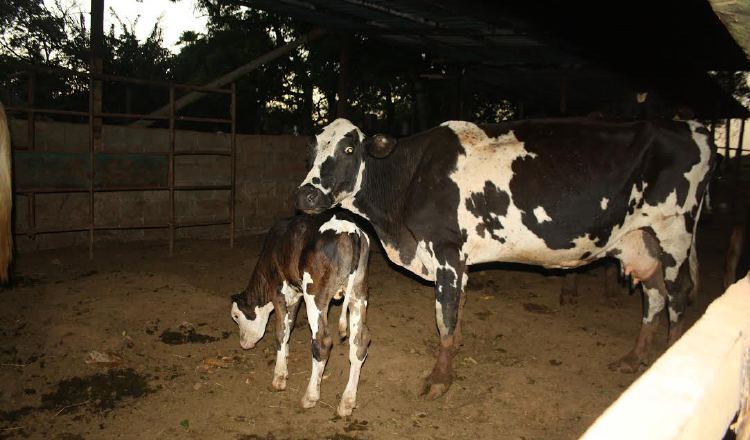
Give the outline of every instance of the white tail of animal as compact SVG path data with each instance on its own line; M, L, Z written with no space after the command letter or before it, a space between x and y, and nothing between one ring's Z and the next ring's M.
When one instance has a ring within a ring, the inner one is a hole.
M11 141L4 106L0 102L0 282L4 283L8 281L9 275L9 268L12 258L12 204L13 200L11 166Z

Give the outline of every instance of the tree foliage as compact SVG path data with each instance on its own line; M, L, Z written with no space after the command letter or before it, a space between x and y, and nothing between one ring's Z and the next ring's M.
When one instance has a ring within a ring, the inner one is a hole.
M330 34L261 66L237 81L237 113L240 131L263 133L295 132L311 133L336 116L342 42L348 38L351 44L349 93L351 106L349 117L368 129L401 134L457 116L458 67L446 65L419 51L393 47L365 36ZM161 23L157 20L147 38L139 41L134 30L135 24L118 20L105 32L103 57L104 73L123 76L201 85L209 82L277 47L300 37L312 29L308 24L245 6L241 0L198 0L198 6L208 17L207 29L204 33L184 32L179 41L179 53L173 54L163 46ZM0 50L0 72L7 79L3 85L21 98L26 93L22 77L14 74L20 63L66 68L79 72L88 71L90 33L79 7L63 8L60 0L48 9L41 0L0 0L2 35ZM105 82L104 111L147 113L164 106L169 98L165 88L136 86ZM51 76L37 79L37 104L62 108L87 109L88 92L85 78ZM180 112L184 114L218 117L228 117L228 98L209 95ZM471 100L472 106L464 115L488 120L505 115L511 107L480 96ZM218 125L194 127L221 131L227 126Z

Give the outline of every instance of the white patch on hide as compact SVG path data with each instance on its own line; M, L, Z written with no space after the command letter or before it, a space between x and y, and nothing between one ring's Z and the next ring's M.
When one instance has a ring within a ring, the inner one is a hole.
M606 210L609 202L609 199L605 197L601 199L600 206L603 211Z
M653 321L654 317L664 309L665 303L665 299L658 289L654 288L644 288L644 292L648 297L648 308L646 316L642 319L644 323L649 323Z
M286 306L291 306L299 300L301 293L298 289L294 287L289 285L285 279L282 284L281 292L285 299Z
M436 320L437 325L441 336L445 336L448 335L448 330L443 317L442 306L440 302L436 300L435 304Z
M305 271L303 274L302 287L304 300L305 302L308 320L310 326L313 340L319 329L319 319L321 312L318 308L315 302L315 296L307 292L307 286L313 283L313 280L309 273Z
M538 223L541 224L545 222L551 222L552 220L546 212L544 208L541 206L539 206L533 210L533 212L535 216Z
M353 223L347 220L341 220L336 218L336 215L333 215L330 219L321 225L318 232L322 233L329 230L334 232L337 234L341 234L345 233L352 234L358 234L360 231L358 227Z

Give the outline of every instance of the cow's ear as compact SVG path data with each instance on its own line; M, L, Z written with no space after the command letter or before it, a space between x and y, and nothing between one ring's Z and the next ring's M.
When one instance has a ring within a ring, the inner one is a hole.
M377 134L366 138L363 142L367 152L372 156L376 158L384 158L390 154L396 145L396 139L384 134Z

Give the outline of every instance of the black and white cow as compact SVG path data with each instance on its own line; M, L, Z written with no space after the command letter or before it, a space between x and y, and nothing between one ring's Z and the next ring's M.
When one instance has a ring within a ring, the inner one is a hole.
M343 298L343 305L339 322L339 333L345 337L347 333L347 310L349 310L349 344L350 376L337 411L340 416L350 415L355 407L360 370L367 354L370 338L369 330L365 323L367 302L367 272L369 256L369 238L352 220L349 213L329 211L316 216L302 215L277 223L269 232L250 281L244 291L232 296L231 317L239 326L241 346L246 349L253 348L263 335L271 312L275 311L277 355L272 386L279 391L286 389L288 345L300 299L304 299L312 337L312 372L301 406L308 408L315 406L320 397L320 384L332 345L327 316L330 300Z
M662 312L668 303L671 342L682 334L681 320L689 294L697 287L697 263L694 235L715 150L706 128L691 122L616 122L597 119L528 120L486 125L454 121L398 141L384 135L367 136L347 120L339 119L327 126L316 138L314 164L297 191L297 207L310 213L339 205L371 221L391 261L435 284L437 324L440 336L440 347L436 363L425 384L425 394L434 398L448 390L452 375L452 358L461 342L460 327L468 265L494 261L523 263L553 268L574 268L609 255L620 260L626 274L643 283L645 296L642 327L633 350L611 367L629 371L637 370L645 361Z

